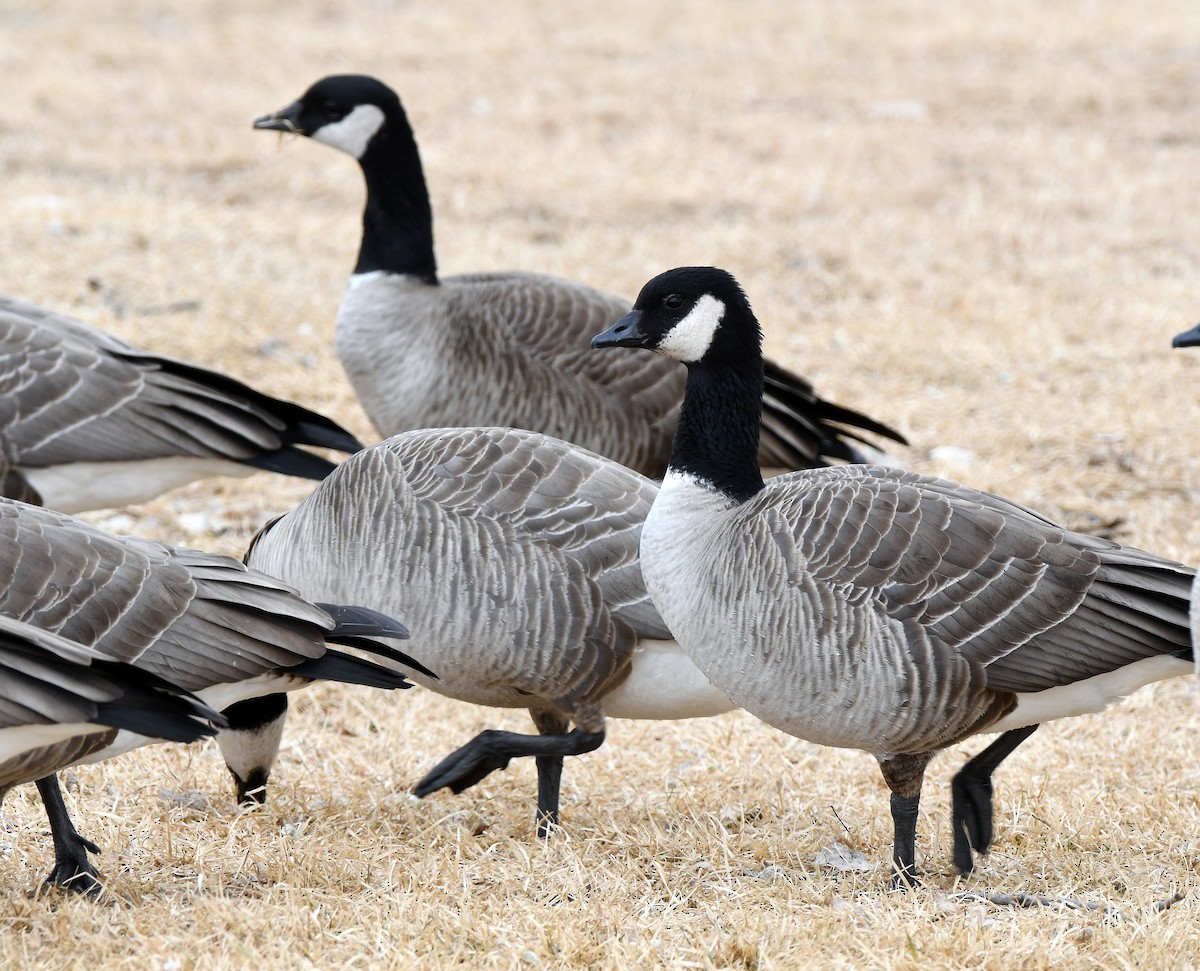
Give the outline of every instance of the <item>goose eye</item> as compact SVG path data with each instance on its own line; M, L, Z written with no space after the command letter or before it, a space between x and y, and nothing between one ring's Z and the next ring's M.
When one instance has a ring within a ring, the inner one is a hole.
M683 298L678 294L670 294L664 298L663 303L666 308L674 310L680 308L683 304Z
M330 100L325 100L322 105L322 111L329 117L333 118L339 116L340 112L340 108L337 102Z

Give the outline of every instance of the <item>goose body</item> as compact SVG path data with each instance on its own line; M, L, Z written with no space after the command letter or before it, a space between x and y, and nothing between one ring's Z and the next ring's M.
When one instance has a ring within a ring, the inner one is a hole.
M733 277L711 268L680 268L649 281L631 312L594 340L594 345L650 348L688 364L688 387L669 470L643 530L641 549L646 586L680 644L709 680L739 705L775 727L819 744L862 749L875 755L891 788L896 837L893 860L900 883L914 880L915 822L924 767L938 750L980 732L1004 732L988 771L1042 721L1101 709L1144 683L1193 670L1188 613L1194 570L1177 563L1058 526L1019 505L967 486L904 471L868 466L800 471L763 482L755 458L761 355L758 323ZM955 806L955 862L965 871L971 868L970 848L987 849L991 804L985 836L963 806Z
M500 426L530 429L570 441L656 478L665 470L686 376L679 364L646 353L602 360L586 352L590 336L624 311L627 301L567 280L520 271L438 277L433 240L432 213L418 149L405 112L395 92L372 77L348 75L321 79L291 106L255 121L255 128L299 133L349 153L359 161L368 188L359 256L337 316L336 343L340 360L368 416L385 437L412 428L450 426ZM853 443L865 430L903 443L903 437L883 424L818 397L806 380L768 362L760 459L764 467L802 468L834 459L859 462L863 457Z
M439 674L438 681L410 671L411 678L447 696L476 704L529 709L545 739L488 732L456 753L416 788L419 795L447 785L458 791L476 779L463 767L474 758L494 769L525 753L561 759L601 744L606 717L677 718L716 714L733 708L725 694L713 688L675 644L645 591L638 559L638 536L657 489L650 480L614 462L573 445L534 432L494 428L451 428L407 432L370 447L343 464L297 508L265 528L254 541L246 562L293 585L307 598L350 597L386 613L403 614L412 631L411 650ZM558 802L557 782L539 799L539 819L554 821Z
M0 616L68 639L108 665L134 666L150 681L170 683L216 711L258 696L300 687L318 678L390 688L409 686L402 674L329 646L344 641L373 655L416 664L408 655L367 639L406 637L404 626L370 609L307 602L284 584L228 558L131 537L117 538L63 514L0 498ZM154 740L133 723L111 725L107 731L78 733L48 726L25 737L41 741L0 762L0 786L45 777L72 763L107 758ZM56 838L56 880L75 881L85 889L94 885L94 872L86 858L87 841L63 841L51 815ZM1 696L11 703L20 683L0 670Z
M0 491L7 496L71 513L146 501L169 489L212 475L245 476L262 469L319 480L333 464L299 446L315 446L355 452L362 444L337 424L296 404L269 397L227 376L139 349L71 317L8 297L0 297Z

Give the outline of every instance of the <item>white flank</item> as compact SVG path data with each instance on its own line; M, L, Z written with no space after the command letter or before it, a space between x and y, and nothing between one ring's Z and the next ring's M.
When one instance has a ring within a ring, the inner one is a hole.
M96 752L77 761L74 765L92 764L100 762L109 758L125 754L143 746L161 741L160 739L144 736L125 729L121 729L112 743Z
M44 506L68 514L121 506L148 501L167 491L200 479L218 475L244 477L259 471L249 466L221 458L171 457L137 461L115 462L83 462L40 468L19 467L18 470L42 497Z
M1193 662L1167 655L1143 659L1113 671L1071 684L1027 694L1018 694L1018 707L1002 720L986 729L988 733L1004 731L1065 717L1098 712L1143 686L1161 680L1190 673L1194 668Z
M206 705L219 712L238 702L281 691L288 691L310 683L311 679L289 674L284 670L266 672L255 677L238 682L218 684L198 690L194 692Z
M109 731L106 727L88 723L68 723L62 724L17 726L0 729L0 764L33 749L54 745L76 736Z
M383 125L386 117L378 106L367 104L361 104L355 107L342 121L322 126L309 137L346 152L357 159L362 157L370 141Z
M723 317L726 308L723 302L710 294L705 294L698 299L690 312L669 331L656 349L660 353L683 362L695 362L703 358Z
M684 653L675 641L661 640L643 640L634 656L631 672L625 682L603 699L605 714L611 717L638 719L677 719L714 716L737 708L723 692L712 686Z

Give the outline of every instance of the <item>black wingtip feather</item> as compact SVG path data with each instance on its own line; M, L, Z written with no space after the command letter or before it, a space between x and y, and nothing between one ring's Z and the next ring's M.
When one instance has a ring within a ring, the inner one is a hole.
M366 637L344 636L338 638L335 642L342 646L351 647L386 658L409 667L414 670L434 680L440 680L436 674L404 652L372 640Z
M196 383L200 387L214 390L234 401L240 399L250 408L271 416L279 426L273 429L285 445L326 448L351 454L362 450L365 446L354 435L334 421L297 403L267 395L229 376L170 358L139 353L126 356L128 360L140 367L155 366L168 373Z
M810 382L769 360L764 360L764 411L781 426L791 428L794 435L801 440L816 432L820 439L820 452L822 456L853 462L863 462L864 456L847 439L852 439L868 445L873 445L861 432L869 432L904 445L909 444L904 435L887 425L850 408L825 400L816 394ZM819 456L806 456L810 463ZM830 421L847 427L832 427Z
M148 671L117 662L97 661L93 665L97 672L119 684L122 690L122 697L98 705L93 723L168 741L186 743L217 734L217 730L227 726L226 719L189 692Z
M303 449L286 446L279 449L260 453L250 458L238 460L240 464L266 471L317 481L323 480L336 468L335 464Z
M315 606L325 611L333 620L336 627L326 635L326 640L347 636L388 637L396 639L408 639L410 634L406 626L388 615L370 608L359 606L315 602Z
M389 669L365 660L331 649L318 658L308 660L288 668L288 673L314 679L366 686L389 690L409 688L413 686L403 673Z

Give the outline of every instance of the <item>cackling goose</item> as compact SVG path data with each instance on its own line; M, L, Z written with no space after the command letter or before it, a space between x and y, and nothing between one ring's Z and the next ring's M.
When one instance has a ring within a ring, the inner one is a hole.
M631 312L593 340L593 347L644 347L688 365L687 389L667 475L645 523L640 550L647 587L669 628L700 670L736 704L786 732L820 744L861 749L876 755L892 794L894 884L914 883L916 822L924 769L937 751L978 732L1007 732L990 751L988 772L1041 721L1100 710L1143 684L1193 670L1188 614L1194 571L1186 566L1057 525L1008 500L955 483L894 469L860 465L802 471L763 481L756 458L762 374L761 331L743 291L728 272L693 266L669 271L645 284ZM955 863L970 868L970 847L986 850L986 843L955 806Z
M359 257L336 319L337 353L364 409L382 436L424 426L504 426L532 429L576 443L656 478L665 472L685 379L684 368L649 353L601 362L586 353L588 338L628 307L626 301L563 279L523 272L485 273L439 278L436 267L431 206L416 141L398 95L372 76L342 75L318 80L292 105L254 121L254 128L302 134L347 152L359 161L367 185ZM863 461L854 443L864 430L903 443L904 437L885 425L816 396L809 382L767 361L759 461L764 467L793 469L825 464L823 458Z
M378 612L360 607L308 603L283 584L230 558L129 537L116 538L64 514L0 498L0 614L52 632L89 647L111 661L130 664L193 693L217 712L253 697L298 688L317 678L393 689L411 686L404 677L376 662L384 659L422 670L411 657L373 638L407 638L405 627ZM148 741L142 732L117 727L82 738L47 739L43 745L0 764L0 779L47 775L78 761L94 761L127 751ZM53 880L86 891L96 887L95 872L87 858L88 841L55 831L56 859ZM330 648L329 644L347 644L371 654L370 661ZM66 818L65 805L55 808Z
M294 510L266 527L254 540L246 562L295 586L306 598L349 599L404 618L412 630L411 650L440 674L437 682L413 670L412 679L446 696L481 705L528 708L541 737L498 731L483 732L435 767L414 789L421 797L445 786L458 793L518 756L536 755L538 774L537 825L542 836L557 822L563 757L595 750L604 740L606 717L681 718L718 714L734 707L695 668L674 642L645 591L638 560L638 536L657 487L635 471L573 445L533 432L494 428L452 428L407 432L367 448L343 464ZM266 778L269 761L255 775ZM227 715L238 725L238 709Z

